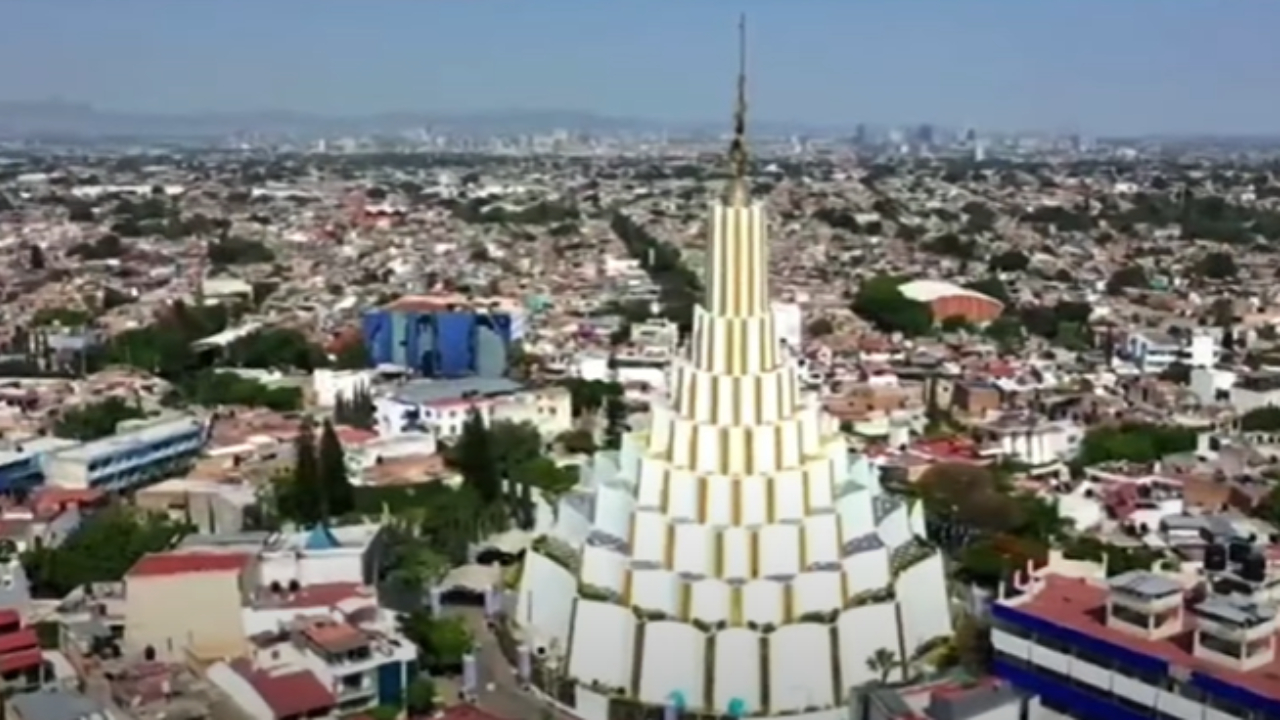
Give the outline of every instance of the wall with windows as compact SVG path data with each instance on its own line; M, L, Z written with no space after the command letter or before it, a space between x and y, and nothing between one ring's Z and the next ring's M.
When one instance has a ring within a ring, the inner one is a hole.
M992 607L995 674L1023 690L1040 696L1045 707L1077 717L1116 720L1269 720L1280 717L1280 702L1229 684L1207 674L1172 667L1166 661L1035 617L1006 604Z

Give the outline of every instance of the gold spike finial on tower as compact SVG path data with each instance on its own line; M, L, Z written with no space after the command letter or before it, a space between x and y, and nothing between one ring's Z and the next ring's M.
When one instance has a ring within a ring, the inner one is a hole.
M737 206L743 206L747 203L748 193L747 179L748 173L748 157L746 143L746 117L747 111L746 88L746 18L744 13L739 20L739 63L737 87L737 96L734 115L734 130L729 152L731 166L730 203Z

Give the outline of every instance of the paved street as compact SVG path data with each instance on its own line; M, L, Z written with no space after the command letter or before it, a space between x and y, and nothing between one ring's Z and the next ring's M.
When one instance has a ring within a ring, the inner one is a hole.
M464 617L478 643L477 666L481 691L478 704L482 709L512 720L540 720L545 717L557 720L580 720L576 717L542 702L535 697L523 691L514 671L507 662L496 639L488 628L482 611L477 608L450 608L449 613ZM491 683L494 687L493 691L486 690Z

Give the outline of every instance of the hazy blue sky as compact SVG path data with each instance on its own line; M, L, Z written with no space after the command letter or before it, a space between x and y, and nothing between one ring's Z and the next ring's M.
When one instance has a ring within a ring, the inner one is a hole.
M0 100L67 99L116 109L166 111L282 109L355 114L391 110L462 111L505 109L562 109L656 118L711 120L727 116L731 99L736 12L749 12L753 109L763 118L836 124L932 121L983 128L1030 128L1094 132L1169 131L1280 132L1280 3L1272 0L419 0L6 0L0 18Z

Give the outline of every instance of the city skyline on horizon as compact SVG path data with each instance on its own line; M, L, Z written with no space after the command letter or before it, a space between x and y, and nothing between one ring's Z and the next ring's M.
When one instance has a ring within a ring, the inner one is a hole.
M678 123L709 123L727 117L731 109L736 18L741 10L749 14L753 112L762 122L825 126L938 124L943 126L1107 135L1148 134L1280 135L1280 102L1271 99L1269 69L1280 66L1280 52L1265 35L1280 17L1280 6L1211 3L1204 0L1159 5L1081 0L1068 5L1027 7L1005 0L961 8L938 0L919 0L910 6L868 3L833 6L808 0L778 5L747 0L675 6L623 2L606 6L563 0L527 5L461 3L319 2L300 15L284 3L251 6L240 0L209 6L130 0L103 5L81 0L15 6L0 33L0 62L24 69L0 79L0 101L64 99L106 110L154 114L295 112L330 117L392 113L457 114L554 111Z

